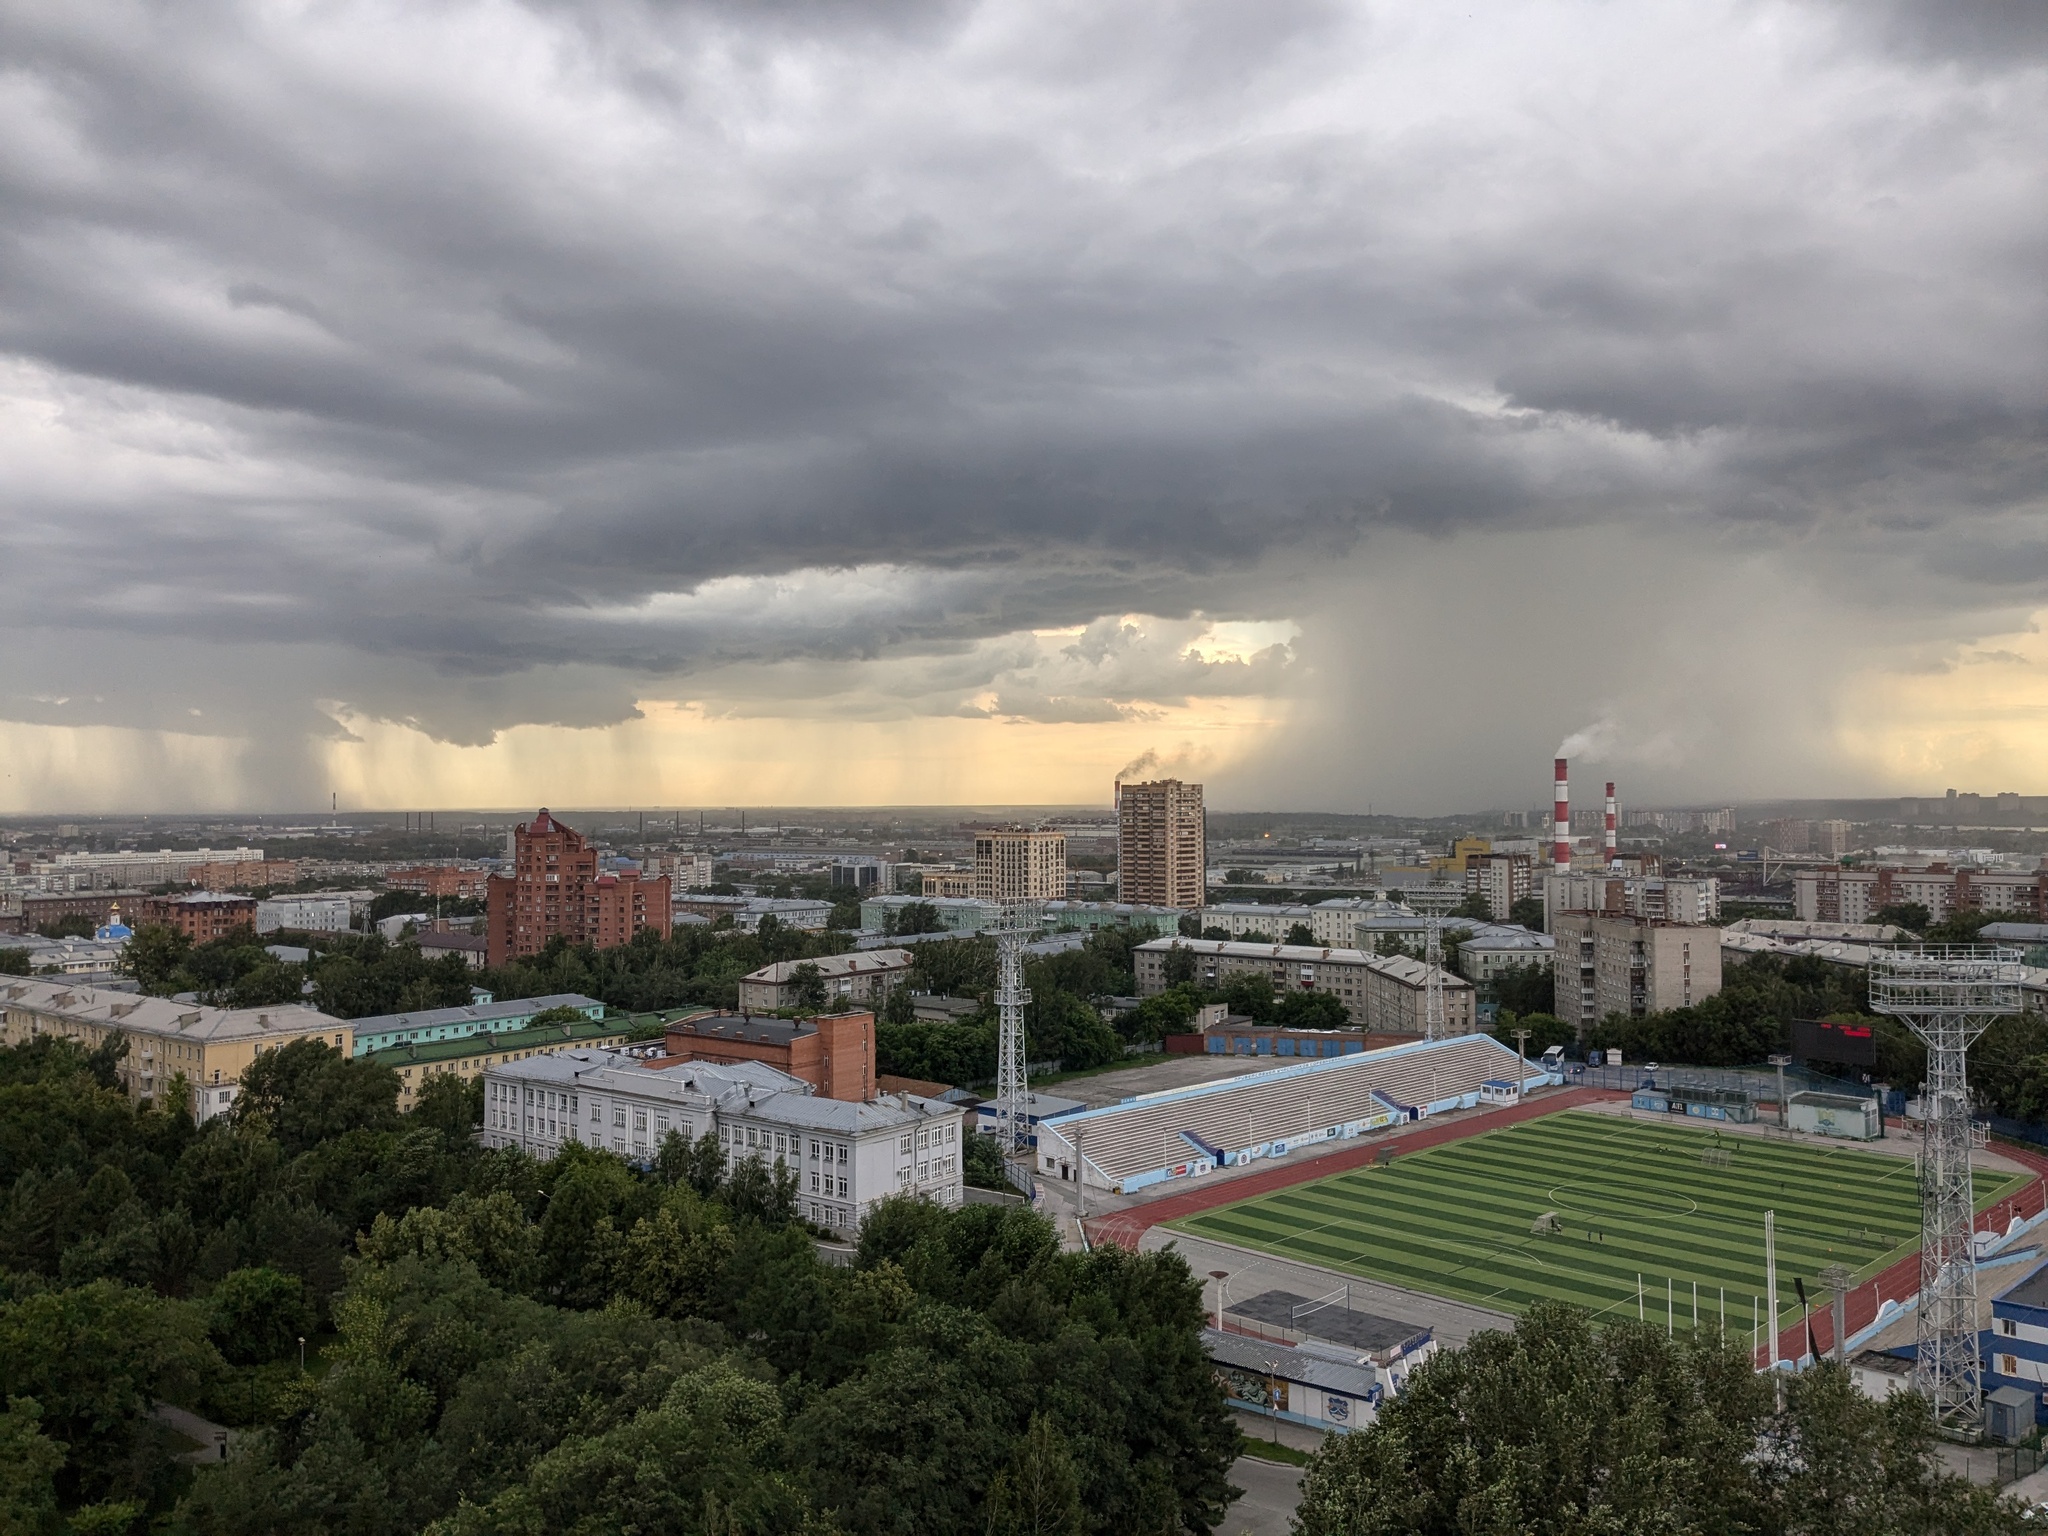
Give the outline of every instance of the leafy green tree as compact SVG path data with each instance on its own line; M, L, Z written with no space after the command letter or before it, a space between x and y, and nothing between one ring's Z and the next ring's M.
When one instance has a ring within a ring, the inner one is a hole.
M41 1433L42 1408L34 1399L9 1396L0 1419L0 1532L8 1536L55 1536L60 1528L55 1478L65 1461L65 1447Z
M1205 936L1202 930L1199 913L1190 912L1181 914L1176 923L1176 929L1180 937L1189 938Z
M1205 940L1218 941L1228 941L1231 937L1230 931L1224 927L1216 925L1210 925L1202 928L1197 936Z
M96 932L97 924L91 916L76 913L63 915L46 924L38 925L36 932L44 938L58 939L90 937Z
M1514 1045L1513 1030L1524 1027L1531 1032L1525 1048L1531 1058L1539 1056L1553 1045L1571 1046L1576 1043L1577 1033L1574 1026L1548 1012L1534 1012L1518 1015L1503 1007L1498 1024L1492 1033L1505 1044Z
M122 973L134 978L145 993L162 994L172 990L171 982L181 969L192 948L191 940L183 933L166 925L150 924L137 929L124 946L118 966Z
M826 984L818 965L805 960L794 967L789 976L789 987L792 994L796 1011L814 1013L823 1009L829 1000Z
M301 1280L268 1267L240 1268L222 1277L207 1300L210 1335L223 1357L233 1364L250 1365L283 1359L295 1349L297 1340L313 1329L313 1314Z
M1283 942L1289 945L1313 946L1316 942L1313 930L1309 924L1296 921L1289 928Z
M1516 899L1511 903L1508 922L1535 931L1544 931L1546 919L1545 905L1540 897L1529 896Z
M293 1155L354 1129L380 1130L397 1127L398 1077L390 1068L349 1058L318 1039L302 1037L259 1055L244 1073L234 1116L244 1123L261 1116L287 1155Z
M16 947L0 947L0 975L28 976L33 974L35 967L32 953L27 949Z
M1016 1441L1009 1466L995 1475L988 1492L987 1527L990 1536L1080 1536L1087 1528L1080 1497L1080 1484L1067 1443L1056 1421L1044 1413L1033 1414L1025 1434Z
M1890 903L1872 914L1871 921L1875 923L1895 925L1915 934L1924 934L1931 924L1932 920L1930 911L1923 903Z
M1277 1027L1289 1029L1339 1030L1354 1028L1348 1009L1339 997L1319 991L1295 991L1287 994L1274 1010L1272 1021Z
M963 1139L962 1165L964 1182L974 1187L1014 1193L1014 1187L1006 1175L1002 1147L996 1137L969 1131Z
M943 932L945 926L936 907L927 902L919 901L907 903L884 917L884 934L904 936Z
M1553 1008L1555 983L1551 967L1534 963L1508 965L1495 972L1490 984L1491 997L1506 1011L1525 1016L1541 1013L1548 1014Z
M1242 971L1230 974L1223 979L1220 997L1231 1013L1245 1016L1259 1023L1271 1022L1277 1004L1271 978L1262 972Z
M1450 916L1480 921L1491 921L1492 911L1484 896L1477 892L1472 892L1467 894L1459 905L1451 912Z
M880 1022L902 1027L916 1023L915 1002L911 989L906 983L890 988L881 1012Z
M460 1146L483 1124L484 1084L481 1075L466 1079L453 1072L439 1072L428 1077L419 1087L409 1116L413 1121L433 1127L450 1146Z
M1172 945L1164 957L1162 965L1162 977L1168 988L1195 981L1196 963L1193 950L1177 943Z

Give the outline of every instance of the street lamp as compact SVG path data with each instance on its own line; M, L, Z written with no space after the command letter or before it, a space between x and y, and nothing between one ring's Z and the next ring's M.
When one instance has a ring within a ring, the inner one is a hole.
M1216 1327L1219 1332L1223 1331L1223 1321L1225 1301L1225 1283L1229 1277L1229 1272L1218 1269L1209 1272L1210 1277L1218 1282L1217 1293Z
M299 1336L297 1340L299 1353L299 1368L302 1376L305 1372L305 1347L306 1341L304 1336Z

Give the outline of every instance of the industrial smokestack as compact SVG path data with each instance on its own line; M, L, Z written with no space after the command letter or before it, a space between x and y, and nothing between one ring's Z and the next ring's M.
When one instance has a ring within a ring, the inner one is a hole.
M1610 870L1618 863L1615 784L1609 780L1605 786L1604 823L1604 863Z
M1555 873L1562 875L1569 873L1571 857L1571 835L1567 773L1567 759L1560 757L1555 760L1553 868Z

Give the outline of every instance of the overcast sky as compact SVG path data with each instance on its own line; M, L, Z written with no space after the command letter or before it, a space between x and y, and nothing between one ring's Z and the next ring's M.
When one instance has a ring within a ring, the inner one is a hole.
M0 809L486 805L1104 801L1119 769L1203 778L1220 806L1430 810L1537 804L1560 740L1636 801L2048 787L2048 152L2048 6L1994 0L1684 3L924 3L0 3Z

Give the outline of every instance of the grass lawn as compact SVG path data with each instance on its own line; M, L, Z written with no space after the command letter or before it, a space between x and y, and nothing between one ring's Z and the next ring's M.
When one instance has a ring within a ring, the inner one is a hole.
M1689 1324L1695 1283L1703 1316L1713 1316L1725 1291L1729 1326L1751 1326L1753 1298L1765 1292L1763 1213L1774 1209L1781 1306L1795 1307L1793 1278L1804 1277L1812 1293L1821 1267L1841 1262L1861 1280L1917 1249L1920 1221L1913 1160L1852 1149L1723 1134L1695 1124L1642 1122L1577 1111L1566 1111L1396 1158L1387 1168L1362 1168L1174 1221L1174 1229L1513 1313L1546 1296L1601 1312L1635 1311L1640 1275L1648 1317L1661 1318L1669 1279L1678 1323ZM2024 1178L1978 1172L1975 1187L1980 1207L2024 1184ZM1563 1230L1539 1236L1531 1229L1543 1214L1554 1212ZM1718 1146L1730 1152L1728 1167L1711 1166L1703 1155Z

